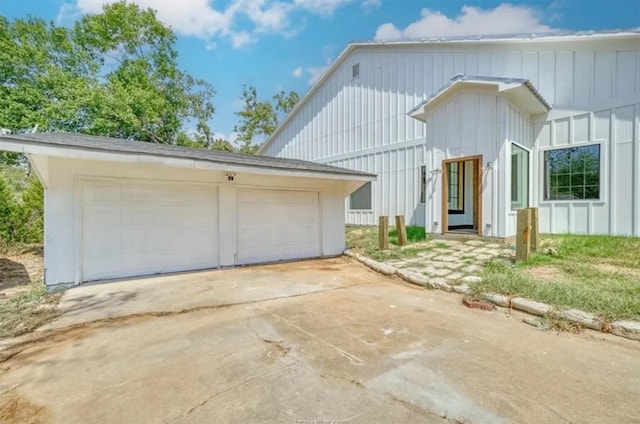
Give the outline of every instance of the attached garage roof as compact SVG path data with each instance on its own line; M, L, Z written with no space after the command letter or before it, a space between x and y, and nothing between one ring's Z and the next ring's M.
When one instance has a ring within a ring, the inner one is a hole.
M94 136L72 133L35 133L33 134L16 134L0 136L0 142L3 141L24 146L24 149L11 149L25 153L34 153L26 148L36 146L82 151L100 152L195 160L213 163L222 165L271 169L275 171L294 172L300 172L351 177L358 179L374 179L375 175L313 162L256 155L233 153L160 144L119 139L115 138Z

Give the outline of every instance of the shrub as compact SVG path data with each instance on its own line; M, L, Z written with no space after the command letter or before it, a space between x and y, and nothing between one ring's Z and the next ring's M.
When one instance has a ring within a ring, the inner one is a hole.
M18 221L17 218L17 205L13 194L5 178L0 174L0 238L6 242L14 241L15 237L15 227Z

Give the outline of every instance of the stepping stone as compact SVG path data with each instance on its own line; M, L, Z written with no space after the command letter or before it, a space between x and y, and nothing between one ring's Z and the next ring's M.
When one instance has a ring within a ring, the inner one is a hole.
M484 261L490 259L494 257L494 256L487 254L480 254L475 258L478 260Z
M462 269L462 271L468 274L471 274L479 272L482 270L482 267L481 267L477 265L470 265Z
M426 252L420 252L418 253L418 257L425 259L433 258L433 257L437 255L436 253L432 252L424 251Z
M464 277L464 274L457 272L455 272L445 276L446 279L452 281L459 280Z
M443 269L439 269L434 272L434 275L440 277L444 277L450 274L451 274L451 270L442 268Z
M465 242L466 245L475 246L483 246L486 244L482 241L478 240L470 240Z
M486 247L492 249L499 249L504 247L504 246L499 244L493 243L489 244L487 244Z
M487 250L485 253L489 255L496 256L500 256L502 252L498 250Z
M448 255L444 255L440 256L433 259L439 261L444 262L455 262L459 259L454 256Z
M439 269L443 268L447 268L447 263L443 262L435 261L431 262L430 263L431 266Z
M475 276L471 275L469 276L463 277L461 280L466 283L471 284L475 284L480 283L482 282L482 278L478 276Z
M463 263L455 262L448 262L450 263L445 263L443 264L445 268L451 269L454 270L460 268L464 265Z

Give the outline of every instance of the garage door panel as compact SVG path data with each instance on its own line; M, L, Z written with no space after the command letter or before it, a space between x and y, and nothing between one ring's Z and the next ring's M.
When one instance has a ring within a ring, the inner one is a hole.
M219 266L217 235L217 189L186 184L174 185L151 184L128 181L124 182L84 182L83 188L82 226L83 242L83 280L90 280L215 267Z
M321 256L320 237L320 225L319 194L315 192L306 192L279 190L253 190L245 189L238 191L238 203L237 258L239 264L243 264Z

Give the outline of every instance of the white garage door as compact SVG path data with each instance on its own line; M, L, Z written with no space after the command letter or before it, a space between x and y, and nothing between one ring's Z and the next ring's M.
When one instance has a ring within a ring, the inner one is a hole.
M237 264L246 264L321 256L319 194L315 192L285 191L279 190L238 190L238 209Z
M82 277L83 281L177 271L213 268L219 265L217 234L217 190L211 187L182 184L171 185L151 184L143 182L87 181L83 183L82 218Z

